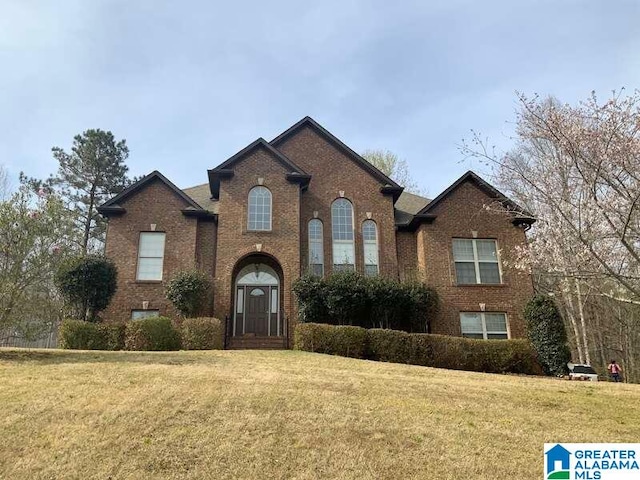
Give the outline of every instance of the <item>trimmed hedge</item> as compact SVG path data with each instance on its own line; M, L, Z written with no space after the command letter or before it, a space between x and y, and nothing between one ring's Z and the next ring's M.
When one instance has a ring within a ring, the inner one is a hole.
M125 347L127 350L148 351L164 351L179 350L181 345L179 332L173 325L171 319L164 317L153 317L129 322L126 324L125 337Z
M67 319L63 321L59 330L59 340L61 348L70 349L97 350L120 350L124 349L125 343L125 324L121 323L113 323L97 324L84 321Z
M356 358L364 358L366 353L367 337L367 330L361 327L347 326L335 326L323 324L307 323L296 325L294 336L294 349Z
M182 344L182 348L186 350L199 350L222 349L224 341L224 332L222 323L219 319L211 317L200 317L196 318L188 318L183 321L180 329Z
M494 373L513 373L535 375L543 375L534 347L525 339L504 340L481 340L430 334L410 334L405 332L385 329L363 329L359 327L345 327L316 324L300 324L296 326L294 349L382 361L461 370Z

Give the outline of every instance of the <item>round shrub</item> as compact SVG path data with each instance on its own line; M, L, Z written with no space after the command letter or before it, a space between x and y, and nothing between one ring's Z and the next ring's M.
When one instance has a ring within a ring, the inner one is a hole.
M223 349L223 335L224 335L222 322L219 319L210 317L201 317L199 318L188 318L183 321L180 329L182 344L182 348L186 350L198 350Z
M185 317L192 317L198 314L203 308L206 301L206 295L211 286L209 280L205 274L199 271L183 271L176 274L166 285L166 297L180 314Z
M83 257L77 257L64 264L56 274L55 279L56 285L66 302L71 308L74 314L78 318L92 322L99 321L97 314L108 306L117 288L117 270L115 264L105 257L94 255L88 255Z
M168 351L180 349L180 335L177 329L173 325L170 319L165 317L153 317L132 321L126 324L125 339L125 347L127 350L150 351Z

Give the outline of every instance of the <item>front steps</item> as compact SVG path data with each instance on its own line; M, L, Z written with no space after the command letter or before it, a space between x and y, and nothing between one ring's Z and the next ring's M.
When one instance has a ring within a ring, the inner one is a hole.
M229 337L227 340L227 349L287 349L286 341L286 337L268 336L253 336L246 335L242 336Z

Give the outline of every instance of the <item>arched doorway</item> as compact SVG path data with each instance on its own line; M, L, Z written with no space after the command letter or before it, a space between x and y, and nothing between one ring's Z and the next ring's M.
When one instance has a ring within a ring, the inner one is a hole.
M234 280L234 307L232 335L237 337L245 335L254 336L283 336L283 329L280 310L281 296L281 278L276 269L280 270L278 265L271 259L263 256L252 256L239 263Z

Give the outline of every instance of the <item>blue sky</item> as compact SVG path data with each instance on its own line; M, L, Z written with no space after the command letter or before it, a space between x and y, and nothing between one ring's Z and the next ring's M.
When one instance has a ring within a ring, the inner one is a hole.
M601 98L622 86L630 90L640 87L640 2L632 0L415 1L236 2L135 0L0 0L0 163L7 167L15 183L21 169L31 176L46 177L58 168L49 151L53 145L69 149L73 136L89 128L103 128L127 140L131 153L128 163L134 176L158 169L181 188L206 182L206 169L214 167L258 137L270 139L308 114L357 151L372 148L389 149L407 161L419 185L434 196L469 168L482 172L482 165L463 159L457 147L473 128L504 149L509 147L516 104L515 91L554 95L564 102L574 103L596 90Z

